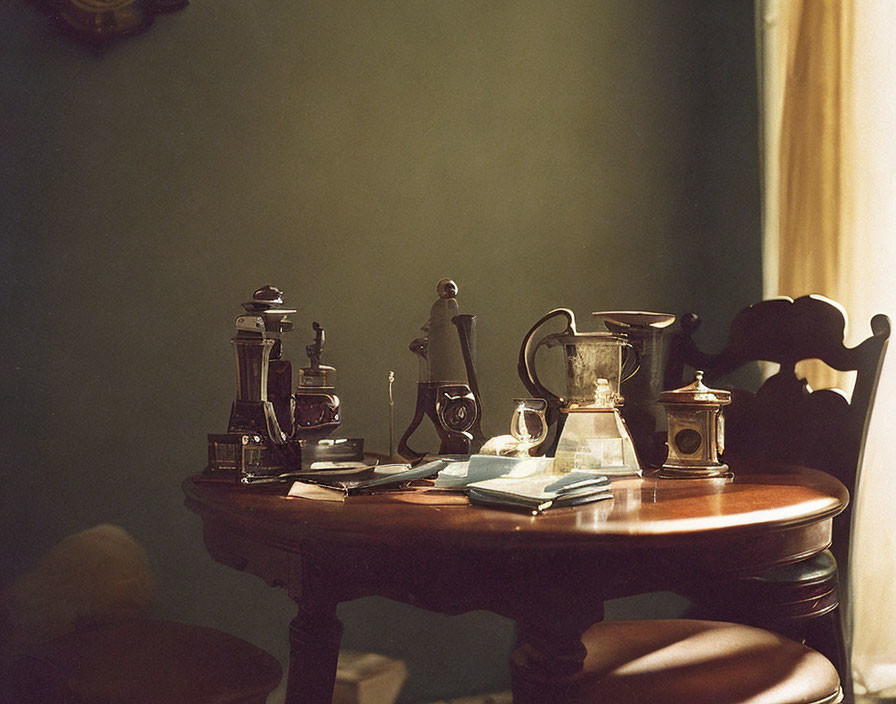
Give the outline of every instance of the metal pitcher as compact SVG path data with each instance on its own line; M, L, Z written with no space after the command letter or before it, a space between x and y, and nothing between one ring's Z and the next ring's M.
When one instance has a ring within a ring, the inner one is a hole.
M612 405L617 407L622 404L621 385L637 372L640 364L639 357L626 335L612 332L581 332L577 330L573 312L565 308L558 308L543 316L524 336L518 359L518 374L531 396L545 398L549 406L548 421L553 430L544 446L548 455L555 449L563 421L559 410L594 405L599 380L606 380ZM565 363L565 390L562 394L548 389L542 383L536 370L536 353L541 347L563 347ZM537 338L540 328L553 318L565 318L566 326L562 332L550 334Z
M639 311L604 311L592 313L594 317L601 320L609 331L626 335L640 357L640 369L638 374L621 384L621 392L625 398L622 414L632 435L640 458L651 466L660 466L665 459L667 450L665 443L666 414L658 399L659 395L668 388L679 385L681 379L665 380L670 338L669 331L676 318L674 314Z

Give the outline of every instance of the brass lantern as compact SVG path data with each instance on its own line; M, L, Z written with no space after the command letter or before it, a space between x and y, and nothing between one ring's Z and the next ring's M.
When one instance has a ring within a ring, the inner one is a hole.
M695 381L690 385L660 394L658 400L666 409L668 428L667 440L668 456L657 476L668 478L706 478L729 476L728 466L720 461L718 456L724 451L724 420L722 407L732 402L730 391L709 388L702 383L703 371L697 371Z

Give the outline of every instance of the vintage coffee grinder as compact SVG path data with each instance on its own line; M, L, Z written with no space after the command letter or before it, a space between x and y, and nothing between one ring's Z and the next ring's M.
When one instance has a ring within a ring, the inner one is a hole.
M294 419L296 435L306 440L316 440L327 436L340 425L340 401L335 392L335 383L336 371L332 366L320 364L321 351L325 340L325 330L315 321L312 325L315 335L314 342L306 346L306 353L309 359L309 365L298 370L298 382L295 394L295 404Z
M426 333L425 337L415 339L408 348L418 356L419 370L415 415L398 443L398 452L407 459L417 459L426 454L410 448L408 441L426 415L434 424L440 440L439 454L454 454L467 455L477 451L485 440L481 427L481 404L475 365L475 315L459 314L457 300L458 287L452 279L442 279L437 286L438 299L432 305L429 319L422 329Z
M695 381L691 384L678 389L662 393L658 401L665 406L668 417L668 457L658 473L659 478L709 478L730 476L728 466L719 460L719 454L724 453L724 419L722 407L732 402L730 391L708 388L702 383L703 371L697 371Z
M670 381L666 380L670 341L669 331L676 318L674 314L639 311L604 311L592 313L594 317L602 321L610 332L624 334L637 352L640 359L640 367L637 373L621 383L621 392L625 400L622 410L622 415L631 434L640 459L648 466L659 467L666 457L666 411L657 399L663 391L680 384L680 377Z
M292 395L290 362L282 358L281 334L294 328L287 316L297 311L284 306L281 291L274 286L265 286L256 290L251 301L243 304L245 313L237 317L235 323L236 333L232 339L237 371L237 387L226 434L212 434L208 435L209 463L206 473L215 478L238 479L245 483L275 477L301 469L301 450L299 438L294 437L294 399Z
M341 422L341 404L336 392L336 371L334 367L320 363L325 338L325 330L315 321L311 327L315 334L314 341L305 348L310 364L299 369L297 387L294 396L294 436L301 441L303 467L310 468L317 463L359 462L364 460L363 438L330 438L331 433L337 429Z
M621 384L637 372L639 360L636 352L624 334L608 332L577 332L574 314L569 309L559 308L548 313L532 327L524 337L519 356L518 370L521 380L532 396L543 398L547 401L549 410L547 419L552 431L543 446L547 455L555 457L555 468L565 472L572 469L593 470L605 474L638 474L641 468L634 443L620 412L623 400L620 391ZM563 397L545 388L536 371L536 352L543 347L561 347L565 361L566 393ZM536 340L536 333L552 318L565 318L566 326L562 332L550 334Z

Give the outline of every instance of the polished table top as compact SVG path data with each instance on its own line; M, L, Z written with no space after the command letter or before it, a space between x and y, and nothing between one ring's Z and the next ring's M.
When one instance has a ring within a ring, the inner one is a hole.
M285 540L320 539L330 543L374 543L404 548L417 537L425 537L428 542L462 542L465 546L497 549L555 547L603 550L617 546L657 546L731 539L738 535L757 534L818 523L843 511L848 501L848 492L838 480L819 471L786 465L758 465L740 462L732 479L657 479L654 474L612 480L613 499L576 507L552 509L538 516L470 505L462 494L423 488L370 495L348 496L342 503L285 496L290 485L259 487L197 483L188 479L183 486L189 502L197 511L229 515L248 524L263 525L265 534Z

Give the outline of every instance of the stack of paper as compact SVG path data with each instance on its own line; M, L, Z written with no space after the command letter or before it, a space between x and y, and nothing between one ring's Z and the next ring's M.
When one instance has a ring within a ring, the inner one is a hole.
M540 475L523 477L503 476L467 485L467 494L471 503L497 507L522 509L537 513L551 508L579 505L613 497L609 487L609 478L605 476L596 476L590 472L572 472L560 475Z
M442 458L413 466L408 464L390 464L371 467L362 473L333 471L303 472L296 474L297 479L289 491L288 496L328 500L343 500L346 495L367 493L379 490L392 490L397 489L413 481L433 476L446 466L448 461Z

